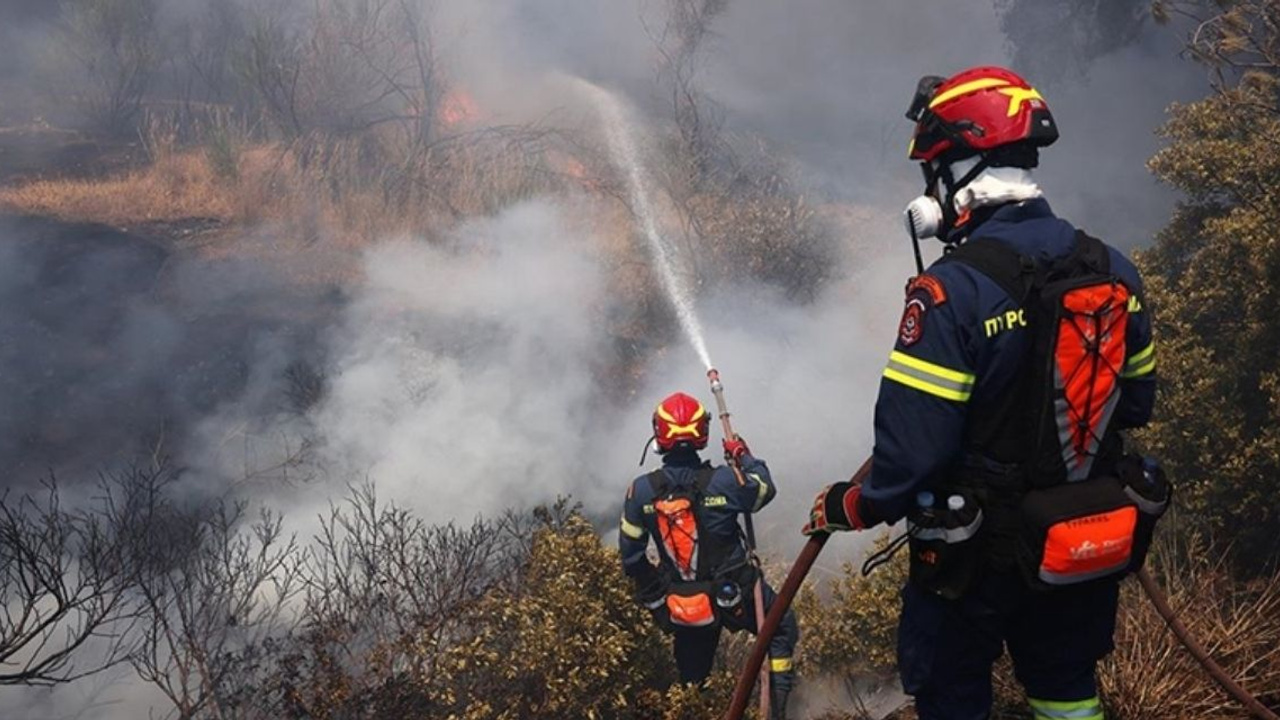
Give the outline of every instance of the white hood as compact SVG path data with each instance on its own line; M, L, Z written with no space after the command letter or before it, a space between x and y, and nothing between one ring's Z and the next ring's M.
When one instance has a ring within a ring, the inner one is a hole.
M955 193L954 200L954 209L959 214L982 207L1043 197L1043 193L1034 181L1030 170L1010 167L991 167L985 169L974 179ZM978 162L977 157L956 162L951 165L952 176L959 179L971 170Z

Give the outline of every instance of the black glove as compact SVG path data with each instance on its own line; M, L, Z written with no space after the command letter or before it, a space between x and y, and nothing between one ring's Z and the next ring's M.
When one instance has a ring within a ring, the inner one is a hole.
M675 626L671 620L670 614L665 602L665 597L661 605L648 609L655 623L660 630L667 634L674 632Z
M858 512L858 502L861 492L861 486L846 482L838 482L826 487L816 496L810 512L809 522L801 529L803 535L828 534L834 531L864 530L867 524Z

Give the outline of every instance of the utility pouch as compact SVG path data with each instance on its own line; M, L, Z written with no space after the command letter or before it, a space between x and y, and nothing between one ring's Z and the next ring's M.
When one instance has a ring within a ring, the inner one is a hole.
M983 512L971 497L966 499L966 511L955 512L945 509L915 510L908 518L908 543L910 552L909 579L917 587L946 599L956 599L964 595L976 579L983 560L982 544L984 540L978 536L984 521Z
M671 586L666 597L666 605L672 624L677 627L712 627L718 624L718 618L713 601L714 588L712 582L677 582Z
M1139 512L1137 505L1125 491L1120 479L1106 474L1097 478L1028 491L1022 502L1023 531L1020 549L1022 571L1031 585L1042 588L1075 584L1128 572L1133 559Z
M1135 572L1142 568L1151 546L1156 525L1167 509L1171 499L1172 487L1161 467L1153 462L1144 462L1143 458L1135 455L1126 455L1117 463L1117 474L1124 486L1124 492L1136 505L1139 511L1130 566L1130 571Z

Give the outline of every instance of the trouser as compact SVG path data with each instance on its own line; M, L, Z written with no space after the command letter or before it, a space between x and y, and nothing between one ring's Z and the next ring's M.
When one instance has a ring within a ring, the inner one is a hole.
M720 627L712 628L676 628L673 634L674 654L681 681L687 683L702 683L711 671L720 634ZM771 684L779 692L788 693L794 685L794 672L792 668L793 652L799 638L799 627L792 610L788 609L770 643ZM757 633L753 587L743 588L743 600L734 613L722 613L721 625L734 632L745 630L753 634ZM762 582L762 592L766 614L777 596L767 582Z
M1014 574L990 572L962 599L951 601L926 592L909 583L904 589L898 639L898 663L904 690L915 697L919 720L987 720L992 708L991 668L1007 646L1014 666L1015 676L1026 692L1036 720L1104 720L1097 694L1095 672L1096 662L1112 651L1119 583L1115 578L1043 591L1033 590Z

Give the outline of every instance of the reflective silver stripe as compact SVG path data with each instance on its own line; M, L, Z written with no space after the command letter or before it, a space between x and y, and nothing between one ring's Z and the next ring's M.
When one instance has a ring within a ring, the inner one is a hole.
M1055 390L1059 391L1059 396L1054 402L1062 456L1067 473L1067 481L1072 482L1087 479L1100 443L1101 436L1107 429L1118 403L1120 395L1118 385L1113 387L1105 403L1102 414L1096 426L1098 433L1090 430L1082 458L1072 443L1073 430L1070 418L1070 405L1061 393L1065 386L1065 382L1056 363L1054 367Z
M954 528L921 528L908 521L908 529L915 538L922 540L943 540L949 544L963 542L973 537L981 526L984 518L980 508L973 521L965 526Z
M963 402L969 400L976 379L974 375L960 372L913 357L898 351L893 351L884 372L885 377L918 390L944 398Z
M1095 706L1090 708L1082 708L1074 710L1058 711L1049 711L1037 709L1034 710L1034 720L1104 720L1104 714L1100 707Z
M651 610L657 609L666 604L666 595L660 596L654 600L644 604L644 608Z
M632 523L623 515L620 520L620 530L622 534L634 540L642 540L646 535L645 529L641 526Z
M763 480L760 475L753 473L746 474L758 483L758 492L757 499L753 508L753 512L760 510L766 498L769 488L768 483Z
M1042 566L1039 570L1038 576L1044 582L1051 585L1069 585L1107 576L1123 570L1129 565L1132 557L1131 551L1115 564L1087 573L1080 573L1062 574L1049 571Z

